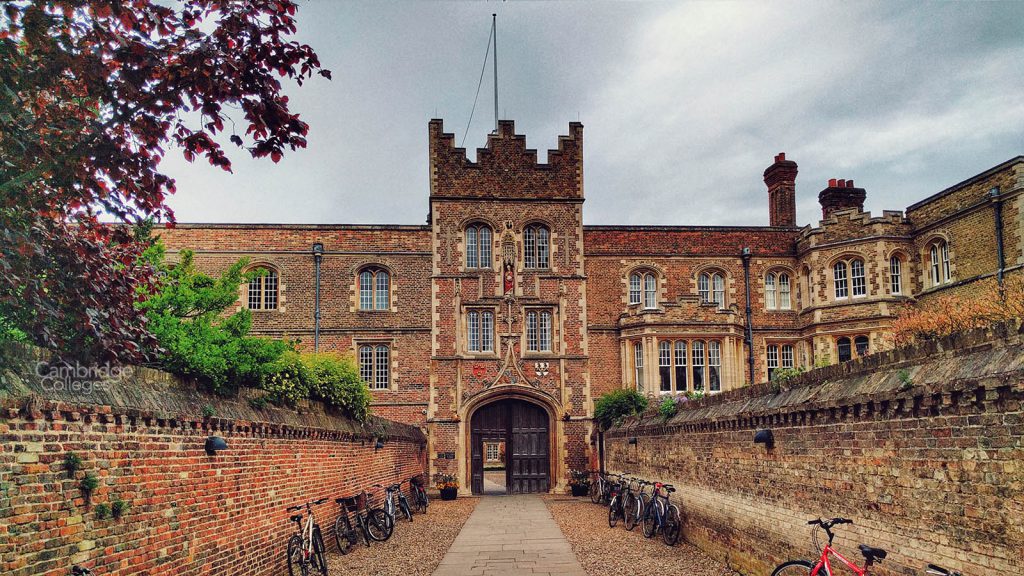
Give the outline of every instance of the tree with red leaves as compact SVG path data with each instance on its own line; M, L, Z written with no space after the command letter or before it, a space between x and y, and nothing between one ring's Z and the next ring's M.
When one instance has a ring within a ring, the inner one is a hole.
M174 192L174 181L157 169L168 148L178 146L189 161L201 156L229 172L232 168L218 135L252 155L279 161L285 151L305 146L308 127L290 108L280 82L288 78L299 84L316 74L330 79L312 48L289 39L296 32L296 4L290 0L198 0L160 4L146 0L5 0L0 18L0 325L20 329L36 343L73 358L129 362L142 361L155 344L135 303L152 289L153 268L138 257L149 244L146 223L174 220L165 200ZM116 220L116 225L101 223L100 217Z

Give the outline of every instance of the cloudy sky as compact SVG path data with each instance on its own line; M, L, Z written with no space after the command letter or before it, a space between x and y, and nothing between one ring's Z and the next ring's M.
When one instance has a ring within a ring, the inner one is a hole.
M423 223L428 209L427 122L438 116L474 156L493 124L493 95L489 67L471 129L465 132L488 40L491 12L497 12L500 117L511 119L543 160L572 120L585 124L585 220L587 224L767 225L767 201L761 174L778 151L798 162L798 223L818 221L817 195L829 177L852 179L867 189L869 210L898 209L1024 152L1024 2L655 2L348 2L319 0L301 5L299 39L314 46L335 80L319 79L288 91L295 108L311 126L308 149L287 155L278 165L233 152L234 175L170 155L163 168L177 180L179 192L170 202L179 222Z

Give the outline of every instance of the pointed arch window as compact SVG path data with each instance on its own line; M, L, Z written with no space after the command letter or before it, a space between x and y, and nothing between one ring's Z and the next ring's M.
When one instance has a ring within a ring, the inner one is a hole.
M390 305L390 275L386 270L379 268L368 268L361 271L359 275L359 310L388 310Z
M834 287L836 299L843 299L848 297L847 272L847 266L845 262L836 262L833 267Z
M698 279L698 290L702 303L708 304L715 303L720 310L726 307L725 298L725 276L720 272L703 272Z
M545 269L549 268L550 245L550 233L546 226L539 224L534 224L525 227L523 233L524 255L524 267L530 269Z
M642 298L642 274L635 272L630 275L629 286L629 297L628 301L629 305L637 305L641 304Z
M276 270L266 267L260 267L255 270L255 274L248 284L248 308L251 310L275 310L278 306L278 276Z
M765 278L765 305L766 309L773 310L777 308L777 300L776 277L775 273L768 273Z
M931 282L932 286L937 286L949 282L951 278L950 271L950 264L948 244L943 240L938 240L931 245L929 251L930 258Z

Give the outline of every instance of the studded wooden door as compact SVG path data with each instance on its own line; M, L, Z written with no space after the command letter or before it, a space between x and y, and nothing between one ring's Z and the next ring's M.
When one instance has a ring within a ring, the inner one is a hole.
M550 483L549 422L548 414L540 407L522 400L501 400L477 410L474 414L470 424L471 469L472 493L479 494L484 493L484 441L504 441L506 448L506 492L514 493L548 492Z

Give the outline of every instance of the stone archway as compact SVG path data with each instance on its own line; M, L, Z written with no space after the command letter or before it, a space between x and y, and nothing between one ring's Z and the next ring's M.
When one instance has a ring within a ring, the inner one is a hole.
M468 417L467 442L471 489L474 494L484 494L484 480L485 464L488 460L487 447L499 445L503 447L504 483L505 493L549 492L552 483L555 437L554 421L549 407L533 399L519 395L499 395L478 404L472 409Z

